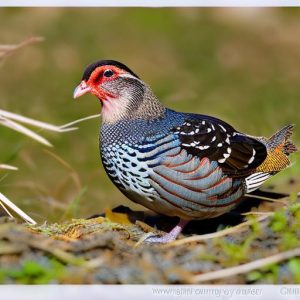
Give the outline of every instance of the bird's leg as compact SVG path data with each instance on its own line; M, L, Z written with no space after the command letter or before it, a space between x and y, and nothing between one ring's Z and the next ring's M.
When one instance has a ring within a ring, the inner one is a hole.
M189 221L187 220L180 219L179 223L168 233L162 236L151 236L145 239L145 242L152 243L167 243L175 240Z

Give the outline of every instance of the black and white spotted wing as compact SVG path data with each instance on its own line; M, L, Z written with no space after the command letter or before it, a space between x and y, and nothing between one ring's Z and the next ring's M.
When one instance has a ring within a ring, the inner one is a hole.
M267 150L264 144L256 139L238 132L232 127L226 123L217 119L211 118L213 119L191 119L187 120L180 126L173 128L174 134L178 134L181 142L181 147L191 154L200 157L206 157L213 161L217 161L225 174L229 174L233 176L241 177L249 173L263 162L267 155Z

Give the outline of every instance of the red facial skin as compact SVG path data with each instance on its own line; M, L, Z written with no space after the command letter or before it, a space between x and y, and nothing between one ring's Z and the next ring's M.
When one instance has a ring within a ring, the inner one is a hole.
M90 86L90 92L103 102L109 98L117 98L117 96L110 93L98 87L104 83L107 82L114 80L121 74L127 73L125 71L114 66L108 66L110 65L106 66L102 66L95 69L92 73L87 82L83 81L89 88ZM115 73L110 77L106 77L102 74L107 70L111 70Z

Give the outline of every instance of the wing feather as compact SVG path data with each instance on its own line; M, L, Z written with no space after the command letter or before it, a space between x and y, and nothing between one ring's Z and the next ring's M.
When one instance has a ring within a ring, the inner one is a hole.
M230 205L239 198L241 197L243 188L240 181L240 185L233 189L233 179L225 175L222 170L215 161L211 162L207 157L201 158L195 156L191 157L185 149L176 156L167 155L162 159L158 165L154 167L150 176L150 180L151 184L160 196L176 206L184 207L195 211L203 209L203 206L208 207L225 206ZM176 163L178 158L181 162L180 166ZM182 162L183 157L185 157L185 162Z
M220 120L214 118L208 119L202 119L199 117L196 119L188 119L181 125L173 129L173 132L178 135L181 142L181 147L186 150L188 154L202 158L207 157L210 161L214 161L218 162L224 173L239 177L239 176L244 177L254 171L256 167L260 165L265 159L267 155L267 150L265 145L258 139L245 135L234 130L231 126Z

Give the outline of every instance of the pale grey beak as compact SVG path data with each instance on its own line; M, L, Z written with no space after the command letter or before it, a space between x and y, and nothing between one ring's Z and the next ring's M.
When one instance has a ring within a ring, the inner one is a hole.
M91 91L91 88L87 85L85 81L82 81L75 89L73 94L73 98L75 99Z

